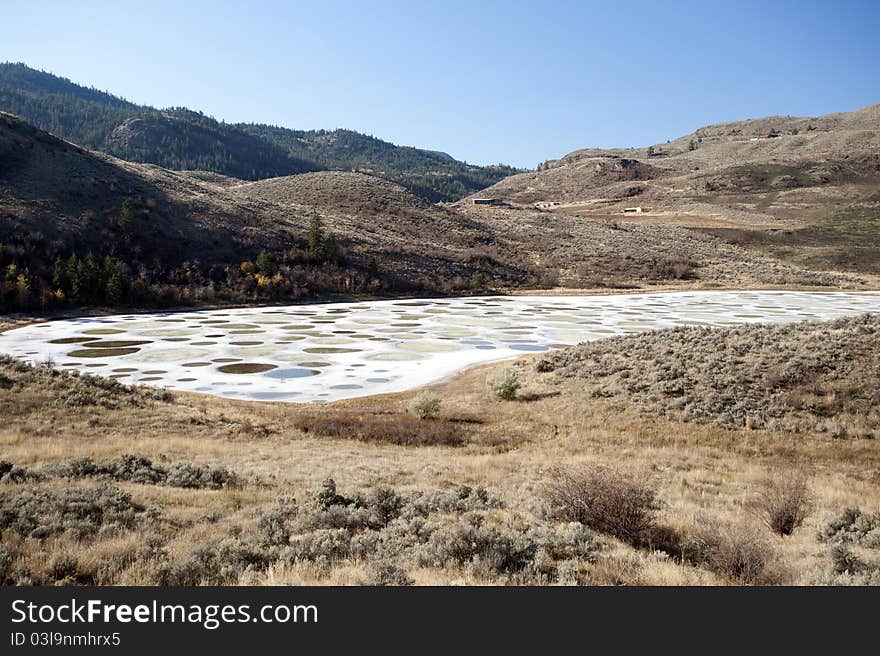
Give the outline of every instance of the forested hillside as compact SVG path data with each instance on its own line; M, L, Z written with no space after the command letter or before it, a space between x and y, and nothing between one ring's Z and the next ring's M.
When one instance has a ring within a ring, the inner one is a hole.
M520 171L511 167L499 164L485 167L469 165L442 153L410 147L402 147L351 130L339 129L332 131L321 130L299 131L269 125L248 124L240 126L245 132L258 136L286 149L292 156L317 163L322 170L355 170L380 176L398 183L430 201L457 199L493 184L502 178Z
M17 115L38 127L69 141L132 161L154 164L176 170L199 169L248 180L254 180L318 170L355 170L371 173L399 183L429 201L453 201L486 187L517 171L502 165L486 167L469 165L437 152L399 146L349 130L297 130L257 124L228 124L186 108L157 109L134 104L108 93L78 85L66 79L19 64L0 64L0 109Z

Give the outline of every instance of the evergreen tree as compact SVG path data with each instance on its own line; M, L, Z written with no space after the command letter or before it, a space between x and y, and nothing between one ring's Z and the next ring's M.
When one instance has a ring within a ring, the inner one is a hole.
M77 272L78 285L79 293L75 295L81 300L95 301L100 295L100 270L93 254L89 252L86 258L80 262Z
M367 275L369 280L378 280L380 276L379 267L377 260L375 258L371 258L368 263L367 270Z
M308 238L308 248L310 253L316 257L323 258L324 252L324 235L320 216L317 213L312 216Z
M52 284L55 290L69 291L69 279L67 273L67 268L65 263L59 256L55 261L53 271Z
M341 264L341 256L340 249L337 238L334 234L331 234L324 239L324 261L331 262L337 264Z
M67 261L66 270L66 277L70 286L70 290L71 298L75 300L82 300L83 292L82 281L80 276L81 263L74 252Z
M274 272L274 265L271 258L265 250L260 252L255 261L255 265L258 272L266 276L271 276Z
M118 227L125 237L129 237L132 231L134 224L135 216L130 199L126 199L123 203L117 222Z
M106 301L113 305L119 304L123 298L125 287L123 276L119 266L112 271L106 283Z

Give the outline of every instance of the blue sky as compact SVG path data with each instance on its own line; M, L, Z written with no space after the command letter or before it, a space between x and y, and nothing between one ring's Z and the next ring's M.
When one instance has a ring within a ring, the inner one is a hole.
M446 151L460 159L482 164L501 161L527 167L582 147L643 146L673 138L709 123L775 114L811 115L850 110L880 101L880 2L873 0L826 2L799 1L690 2L669 0L611 2L509 1L291 2L48 1L4 2L0 61L20 61L152 106L188 106L224 120L266 122L294 128L350 128L402 144Z

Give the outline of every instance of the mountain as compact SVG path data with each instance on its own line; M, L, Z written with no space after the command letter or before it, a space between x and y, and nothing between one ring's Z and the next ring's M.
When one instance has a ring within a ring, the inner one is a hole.
M293 156L285 149L236 127L222 124L212 119L188 110L177 110L141 113L125 120L115 127L106 139L104 150L126 160L159 165L165 168L181 170L202 170L248 180L261 179L317 170L317 164Z
M674 226L622 225L525 209L493 208L432 204L396 183L363 173L324 170L249 182L206 171L178 171L122 160L55 137L10 114L0 113L0 310L106 305L147 307L190 304L281 301L332 293L450 293L474 290L551 287L628 287L702 284L733 287L777 285L858 287L860 280L845 275L807 271L720 241L717 237Z
M241 124L241 129L273 144L287 149L291 156L313 162L322 170L343 170L369 173L398 183L431 202L458 199L519 171L506 165L476 166L461 162L444 153L394 145L376 138L348 130L297 131L267 125Z
M812 118L772 117L707 126L672 141L638 149L580 149L556 160L545 161L536 171L512 176L478 193L519 205L550 201L584 210L618 210L624 205L648 205L655 211L686 211L701 203L733 206L743 193L761 207L748 207L749 201L740 197L741 210L764 216L792 217L801 211L795 205L815 205L813 194L805 189L854 183L868 196L877 179L877 163L880 152L880 104L852 112ZM860 193L854 189L850 195L855 201Z
M176 170L198 169L247 180L254 180L320 170L362 171L399 183L430 202L455 200L498 181L518 170L502 165L482 167L460 162L443 153L400 146L349 130L307 131L257 124L228 124L185 108L158 109L134 104L108 93L78 85L64 78L30 68L23 64L0 63L0 109L19 116L38 127L66 140L131 161L153 164Z
M177 171L127 161L86 149L39 130L11 114L0 113L0 307L3 311L70 304L148 305L288 299L327 293L442 291L467 288L474 271L480 270L483 284L521 285L532 272L511 258L483 261L473 253L490 238L481 225L461 217L451 209L429 203L393 182L360 173L320 172L249 182L202 171ZM316 229L322 234L315 245L311 233Z
M855 111L803 118L776 116L707 126L669 142L638 149L582 149L543 164L535 171L511 176L476 194L505 202L512 207L547 210L556 215L651 224L682 225L717 236L731 244L746 246L809 268L855 271L880 275L880 115L880 104ZM639 214L623 212L627 207L642 209Z

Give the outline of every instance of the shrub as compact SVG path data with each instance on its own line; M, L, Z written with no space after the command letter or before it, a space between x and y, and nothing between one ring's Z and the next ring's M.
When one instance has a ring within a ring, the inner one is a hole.
M165 481L165 485L176 487L198 489L218 489L235 487L239 484L238 477L233 473L222 467L213 468L195 465L188 463L179 463L170 468Z
M7 545L0 544L0 585L5 585L8 583L12 573L13 565L15 558L15 554Z
M430 419L438 413L441 405L441 400L437 397L427 392L423 392L413 398L408 407L408 411L422 420Z
M291 533L291 522L297 516L298 510L295 498L286 496L278 499L276 505L270 510L261 514L257 526L257 536L261 545L265 547L283 546L289 544Z
M771 549L751 527L740 526L720 529L706 529L692 536L686 548L691 561L721 576L739 583L751 585L762 582L768 565L773 557Z
M291 544L283 553L283 559L290 563L301 561L322 562L322 561L331 562L341 560L350 555L351 537L348 531L344 529L320 529L292 539Z
M314 494L313 499L317 507L322 510L327 510L333 506L343 506L352 505L355 501L338 493L335 480L331 478L327 478L322 483L321 489Z
M148 458L132 454L124 454L116 461L96 463L89 457L77 458L65 463L49 465L43 469L43 474L73 479L90 477L143 484L168 486L195 489L219 489L239 486L240 482L238 475L222 467L211 467L195 465L190 463L179 463L172 465L169 469L156 465Z
M391 488L380 487L375 489L369 498L367 504L368 509L371 511L371 519L374 524L380 527L387 527L388 524L399 516L404 505L403 499Z
M463 516L457 522L441 524L431 535L421 551L421 561L425 564L442 567L448 564L463 565L471 565L478 576L487 576L491 574L502 574L521 571L531 564L537 550L537 544L522 533L507 527L484 526L482 518L478 515Z
M510 401L515 399L520 386L516 370L512 368L508 368L497 377L491 378L486 382L494 395L501 400Z
M366 576L361 582L361 584L371 586L410 586L414 584L414 580L407 575L406 571L396 565L387 562L369 563L366 569Z
M849 574L853 575L860 574L868 570L869 566L851 551L848 544L840 543L833 546L830 551L833 568L836 574Z
M655 492L647 483L633 479L619 472L603 467L585 467L576 468L555 468L550 472L542 490L542 496L548 504L550 516L561 520L578 522L598 532L608 534L631 544L639 544L653 524L657 504Z
M764 481L755 504L755 509L762 520L773 532L781 536L791 535L796 528L802 525L810 509L811 503L806 480L801 474L787 473Z
M405 508L405 514L424 517L434 512L449 513L461 513L478 510L486 510L492 508L501 508L505 505L501 499L490 496L487 490L482 487L459 486L454 492L437 490L424 493L419 491L410 499Z
M227 538L219 543L216 548L216 558L220 572L220 580L227 581L237 581L245 570L259 570L265 568L269 562L269 558L266 552L252 544L236 538Z
M385 528L378 531L370 531L358 534L353 537L351 543L351 557L361 559L396 559L409 558L422 545L426 543L437 527L436 522L429 521L421 517L405 518L401 517L393 521Z
M76 458L71 460L65 465L59 465L48 468L53 474L70 478L81 478L95 476L102 472L94 462L91 457L87 457ZM126 458L134 458L134 456L124 456L121 457L124 462Z
M688 262L677 260L658 259L653 256L646 266L643 274L646 278L653 279L664 279L687 280L692 279L696 277L692 264Z
M7 531L26 537L42 539L61 533L68 533L79 539L95 534L99 529L114 528L131 528L136 525L145 508L131 501L130 495L117 488L108 486L96 488L70 487L60 494L44 489L25 489L0 497L0 530Z
M214 551L209 548L200 548L191 553L186 559L170 561L162 561L157 564L152 574L153 582L160 586L194 586L202 584L221 584Z
M79 563L76 557L71 554L59 554L53 557L47 569L46 574L48 578L48 582L57 583L76 582L78 578Z
M15 466L3 460L0 464L0 481L8 483L23 483L43 480L44 476L39 472L31 470L21 466Z
M131 454L125 454L120 457L120 461L114 465L110 465L103 469L101 473L106 473L116 480L122 480L145 484L157 484L164 481L167 473L162 469L154 466L150 460L144 457ZM85 463L76 462L78 466Z
M880 547L880 512L872 513L866 513L856 508L847 508L839 516L832 520L820 534L819 539L833 544L842 543L848 543L877 548Z
M295 524L295 529L299 531L310 531L320 529L341 529L353 533L373 527L370 511L366 508L353 505L334 505L317 512L299 517Z
M240 576L248 569L262 569L269 563L265 553L255 547L235 538L229 538L217 544L202 546L196 549L185 558L173 561L161 561L155 567L153 574L154 581L157 585L168 586L221 585L237 582Z
M552 526L539 525L531 528L530 534L543 552L553 560L592 560L599 548L594 535L583 524L576 522L570 522Z

